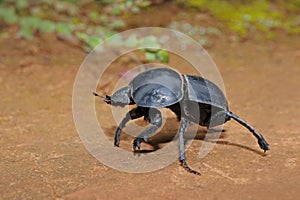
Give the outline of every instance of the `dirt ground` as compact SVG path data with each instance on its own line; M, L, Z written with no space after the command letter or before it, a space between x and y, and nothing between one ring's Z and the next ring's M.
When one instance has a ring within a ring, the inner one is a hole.
M300 136L299 132L300 102L299 88L300 84L300 38L283 36L273 41L247 41L235 43L220 38L208 51L218 66L223 78L229 103L230 109L245 119L264 135L271 148L265 155L259 148L256 141L248 131L232 120L225 124L226 131L219 140L210 154L202 160L198 155L199 149L203 141L196 138L186 153L190 166L201 172L201 176L190 174L181 167L178 161L161 170L142 174L132 174L118 171L107 167L90 155L83 145L76 131L72 115L72 89L77 70L86 55L80 50L58 41L52 35L31 41L0 39L0 151L1 158L0 167L1 174L0 183L0 199L162 199L298 199L300 194ZM172 120L168 126L174 130L178 129L178 123ZM116 125L112 122L107 124L113 134ZM108 109L106 105L98 101L97 108ZM130 144L132 139L124 140L121 144Z

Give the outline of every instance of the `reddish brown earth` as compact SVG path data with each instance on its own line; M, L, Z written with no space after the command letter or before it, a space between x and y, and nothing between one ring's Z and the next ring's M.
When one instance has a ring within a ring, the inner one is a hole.
M244 118L263 134L270 144L272 149L263 155L255 140L248 131L233 121L226 123L225 127L226 131L209 155L203 159L199 158L198 153L203 140L195 139L186 153L189 164L195 169L201 171L201 176L190 174L181 167L178 161L163 169L143 174L133 174L117 171L104 165L88 153L77 134L72 117L72 89L77 70L86 55L80 50L69 46L49 36L31 41L0 39L0 90L1 94L0 105L0 173L0 195L2 199L162 199L298 199L300 194L300 145L299 125L300 107L299 79L300 71L300 38L283 36L273 41L249 41L234 43L220 39L208 51L217 64L222 75L231 109ZM106 87L106 92L112 92L114 81L118 77L113 71L110 75L113 81ZM167 126L176 131L179 124L174 120L169 120ZM112 120L105 125L113 135L116 125ZM109 110L109 106L96 100L98 109ZM130 145L132 138L124 138L122 146Z

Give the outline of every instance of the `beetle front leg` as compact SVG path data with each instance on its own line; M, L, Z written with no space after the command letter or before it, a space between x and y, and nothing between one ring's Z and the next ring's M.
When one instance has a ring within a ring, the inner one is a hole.
M139 118L145 115L144 114L144 113L142 108L140 107L136 107L138 108L135 108L129 111L123 119L119 125L115 133L114 144L115 146L119 147L120 139L120 135L122 130L125 126L128 121Z
M146 142L148 138L152 136L159 128L162 124L162 118L161 113L158 109L152 108L151 108L147 114L145 116L145 120L151 123L153 125L149 127L138 136L133 142L133 149L135 152L136 148L140 149L141 143L142 142Z
M186 161L185 152L184 140L183 135L186 131L190 123L191 122L184 118L182 118L180 122L179 135L179 142L180 158L180 162L181 162L183 166L188 172L193 173L197 175L200 175L200 173L190 168Z

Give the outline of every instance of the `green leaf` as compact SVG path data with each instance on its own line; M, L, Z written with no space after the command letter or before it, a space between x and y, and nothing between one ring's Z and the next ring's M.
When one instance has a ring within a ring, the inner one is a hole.
M115 20L109 24L108 25L109 28L113 30L114 29L124 28L126 24L125 23L123 20L119 19Z
M24 38L28 40L29 40L33 39L34 35L33 34L37 27L40 22L41 21L37 18L33 17L25 17L20 19L20 27L19 36Z
M104 23L108 23L108 16L105 14L101 14L99 17L101 22Z
M22 27L27 27L33 30L36 29L41 22L42 21L38 18L36 17L32 17L31 16L27 17L24 17L20 19L20 24L22 29Z
M157 61L158 59L160 62L167 63L169 62L169 55L167 51L163 50L159 50L156 54Z
M102 0L101 3L107 4L114 3L116 1L114 0Z
M5 23L10 24L12 24L17 23L18 19L18 16L16 14L14 9L12 8L10 8L0 7L0 18L2 18L3 19Z
M146 50L145 55L146 60L151 61L157 60L156 59L156 54L148 51L147 52Z
M125 9L125 5L124 4L116 3L115 3L111 10L111 15L118 15L122 14L123 10Z
M89 36L85 33L80 32L76 32L75 35L77 38L85 42L86 41L87 41Z
M151 5L151 1L147 0L142 0L144 1L137 1L139 7L144 8L145 8Z
M141 44L141 48L151 48L156 49L160 48L160 46L158 42L156 37L154 36L148 36L144 38L143 37Z
M28 0L16 0L16 1L15 5L17 9L20 9L18 10L24 9L28 7Z
M56 30L58 33L65 34L69 35L72 34L72 30L73 31L70 25L65 23L59 22L61 23L57 23L56 26Z
M54 32L55 31L55 27L56 28L54 23L48 20L44 20L42 21L38 24L38 28L41 32L50 33Z
M89 36L87 39L86 43L92 48L94 48L102 42L102 39L99 37L93 36Z
M136 35L132 35L124 42L126 43L124 43L126 47L136 47L137 46L139 42Z
M90 18L92 22L97 23L100 17L98 13L99 12L94 12L96 11L90 13Z
M114 35L107 40L109 41L107 41L110 45L115 46L119 46L123 44L123 40L121 36L118 34L116 34Z
M32 29L29 27L25 27L21 28L19 32L19 36L24 38L28 40L32 40L34 37Z
M36 29L37 29L41 22L41 20L35 17L24 17L20 19L20 27L19 36L29 40L33 39L34 35L33 34Z

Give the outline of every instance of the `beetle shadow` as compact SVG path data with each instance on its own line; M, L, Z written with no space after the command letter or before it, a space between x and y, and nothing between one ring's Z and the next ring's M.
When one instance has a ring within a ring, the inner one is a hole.
M251 148L251 147L236 143L230 142L231 141L221 140L228 137L228 133L227 135L225 129L221 130L209 130L209 133L206 129L201 129L197 131L196 135L188 133L188 131L184 137L185 141L185 143L189 140L199 140L217 144L220 145L229 145L235 147L241 148L252 152L257 154L261 156L267 156L267 154L262 151L258 149ZM168 143L175 139L176 141L179 138L175 135L177 134L176 129L175 131L169 132L161 132L161 134L156 135L149 139L147 143L151 145L153 148L153 150L145 150L147 151L140 150L139 152L145 153L150 152L157 150L161 148L161 144ZM209 136L210 140L206 140L207 136Z
M267 154L257 149L252 148L247 146L235 143L233 143L229 141L222 140L220 141L207 141L210 142L223 145L228 145L236 147L245 149L246 150L250 151L257 154L261 156L267 156Z
M228 145L244 149L252 152L262 156L268 156L265 153L257 149L251 148L251 147L239 144L224 140L220 140L228 137L225 129L219 130L221 129L210 129L209 131L205 128L199 126L196 133L188 130L184 135L185 143L192 140L199 140L214 143L221 145ZM168 143L174 140L179 140L177 135L178 129L174 129L174 127L167 127L169 126L163 128L160 132L158 132L153 136L150 137L146 143L151 146L151 149L143 149L143 144L141 149L133 151L135 155L144 154L150 153L163 148L164 144ZM131 145L134 137L127 134L123 132L121 134L121 142L125 145ZM117 129L117 126L114 126L104 131L107 133ZM108 135L109 138L113 141L114 135ZM206 141L207 136L211 139Z
M206 128L193 124L191 124L188 129L184 134L185 143L189 140L205 140L205 138L209 137L210 139L214 139L223 138L227 137L225 129L222 129L212 128L208 130ZM175 139L175 140L178 139L178 135L179 126L177 127L172 126L171 122L168 126L165 123L165 127L161 129L161 131L157 133L149 139L149 143L154 145L155 143L159 144L168 143Z

